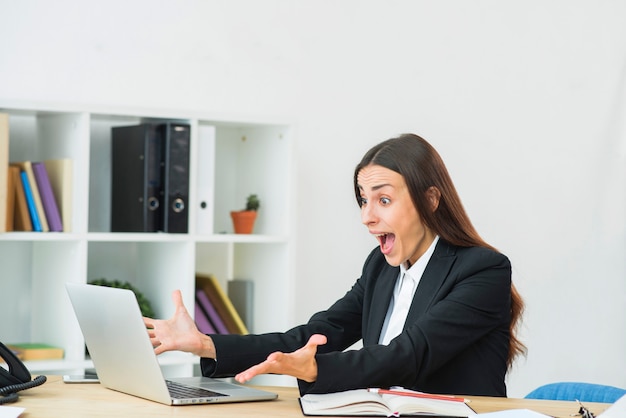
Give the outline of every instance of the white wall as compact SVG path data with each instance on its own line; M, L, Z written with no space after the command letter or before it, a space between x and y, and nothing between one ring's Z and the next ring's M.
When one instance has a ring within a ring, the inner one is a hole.
M522 396L539 384L559 380L584 380L626 387L626 163L626 3L618 0L442 1L290 1L138 0L78 1L0 0L0 99L188 109L241 114L293 116L298 121L297 168L297 323L341 296L358 276L365 256L375 244L361 224L352 192L352 169L368 147L401 132L416 132L431 141L444 157L472 219L485 238L512 258L515 280L528 305L522 335L530 350L527 358L519 361L509 377L509 395Z

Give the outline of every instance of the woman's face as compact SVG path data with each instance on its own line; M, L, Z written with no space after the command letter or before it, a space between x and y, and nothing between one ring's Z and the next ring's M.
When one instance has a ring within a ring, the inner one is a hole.
M360 170L357 176L358 187L360 191L361 203L361 215L363 224L367 227L370 233L375 236L388 263L394 267L408 261L407 267L412 266L428 248L434 239L434 235L431 230L425 227L419 214L413 204L410 194L403 176L396 172L378 165L369 165Z

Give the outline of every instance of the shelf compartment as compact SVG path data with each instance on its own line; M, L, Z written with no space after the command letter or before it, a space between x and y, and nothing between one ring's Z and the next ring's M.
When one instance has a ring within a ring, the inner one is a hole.
M71 221L64 225L64 232L84 232L86 228L86 212L85 202L82 196L86 196L88 186L86 176L82 175L87 169L88 141L88 128L89 118L88 114L80 112L63 112L20 110L3 110L9 113L10 131L9 136L9 158L10 162L31 161L42 161L50 159L72 159L72 181L70 186L72 191Z
M216 154L220 157L215 159L215 197L213 209L215 219L213 231L215 234L232 233L233 229L230 211L244 209L247 196L251 194L258 194L261 203L254 229L254 234L271 235L286 235L289 228L290 199L290 150L291 144L289 127L269 125L265 126L227 126L216 125Z
M177 241L171 242L116 242L88 242L88 249L87 282L97 279L117 280L130 283L149 299L157 318L169 318L174 312L174 306L171 297L172 291L180 289L186 302L193 302L193 284L189 278L194 276L194 258L193 243Z
M66 358L73 359L79 358L81 354L77 348L82 342L76 321L65 290L65 282L84 275L85 244L80 241L55 241L27 242L2 241L0 245L0 262L3 266L3 276L11 279L11 286L3 285L3 302L0 306L0 314L11 319L1 326L0 332L4 343L19 342L45 343L64 348Z
M294 308L291 293L291 280L284 280L290 274L289 267L289 247L287 243L197 243L196 248L196 272L207 274L213 274L220 282L223 288L227 290L227 281L233 279L248 279L254 282L253 299L254 312L253 317L254 323L248 326L252 333L284 331L294 326L293 319Z

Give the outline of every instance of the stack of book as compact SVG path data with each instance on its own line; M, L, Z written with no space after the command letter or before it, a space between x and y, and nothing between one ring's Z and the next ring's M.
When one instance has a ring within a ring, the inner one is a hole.
M7 344L7 347L14 352L19 359L23 361L61 359L64 357L64 352L63 348L41 343L17 343L15 344Z
M42 161L27 161L9 162L9 130L8 115L0 113L0 232L15 231L56 232L68 232L72 230L70 225L72 161L68 159L53 159Z
M218 280L212 275L208 275L196 274L196 281L195 308L195 320L199 330L206 334L248 334L249 330L232 301L223 289ZM251 299L251 293L248 298Z

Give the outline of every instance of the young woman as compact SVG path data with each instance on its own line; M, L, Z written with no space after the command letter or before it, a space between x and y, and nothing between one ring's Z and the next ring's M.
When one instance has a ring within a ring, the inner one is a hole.
M378 144L367 152L355 169L354 188L363 223L379 243L365 261L361 276L347 293L329 308L312 316L309 322L285 332L256 335L205 335L199 332L183 304L179 290L173 293L176 313L170 320L144 319L157 354L172 350L188 351L200 356L203 375L213 377L234 377L242 383L262 373L286 374L297 378L301 393L326 393L359 388L400 386L425 392L473 395L506 396L505 375L515 356L526 351L515 335L524 304L511 281L511 267L508 258L483 241L473 227L461 203L444 163L434 148L418 135L406 134ZM361 339L364 347L357 350L345 350Z

